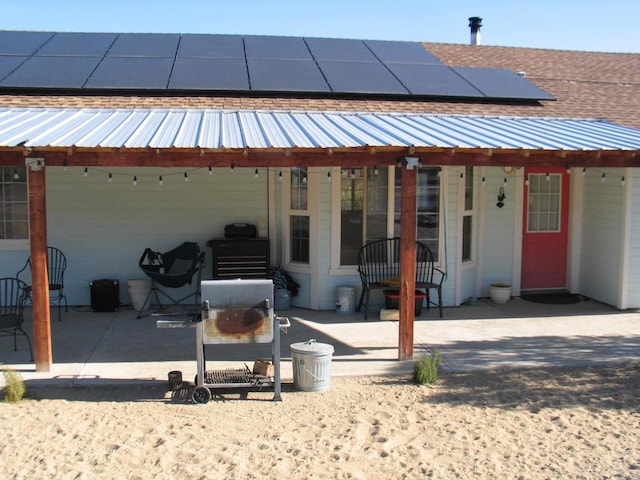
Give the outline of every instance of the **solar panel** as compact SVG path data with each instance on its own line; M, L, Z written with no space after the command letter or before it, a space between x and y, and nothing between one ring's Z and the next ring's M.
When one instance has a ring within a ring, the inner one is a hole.
M333 92L342 93L385 94L393 94L406 95L409 93L387 69L382 64L378 63L340 62L320 62L319 65L327 80Z
M378 59L384 63L404 63L434 65L443 65L439 60L418 43L390 41L379 41L365 40L364 43L375 55Z
M248 59L253 58L291 59L306 60L312 60L311 55L303 39L298 37L282 37L260 36L245 36L245 43L246 55Z
M118 37L108 53L109 56L128 57L170 57L174 59L181 35L175 34L119 34Z
M84 56L103 57L117 36L116 34L100 33L58 33L35 54L41 56Z
M186 34L182 35L177 54L178 58L183 57L222 58L244 58L244 48L242 36L234 35L216 35L194 34Z
M11 72L28 58L23 56L0 56L0 80L7 76Z
M85 85L85 88L114 89L167 89L173 58L116 57L106 57L91 76Z
M244 58L182 58L178 57L174 65L169 84L169 89L201 90L249 90L249 82L246 64Z
M311 92L330 92L331 90L315 62L309 60L263 59L247 58L252 91L288 91Z
M61 88L81 88L88 77L102 59L98 57L31 57L16 70L1 82L0 86L11 87Z
M361 40L332 39L318 38L304 38L314 58L318 61L333 61L372 62L379 63L377 59Z
M483 93L476 89L447 66L441 65L397 64L387 64L387 66L400 81L409 91L412 94L416 95L458 97L484 97Z
M0 55L16 55L29 56L36 52L47 40L51 38L54 34L50 32L28 32L6 31L0 31Z
M554 97L550 95L524 78L519 76L513 72L505 69L487 68L457 67L452 67L452 69L473 85L487 97L498 99L516 99L539 100L554 100Z

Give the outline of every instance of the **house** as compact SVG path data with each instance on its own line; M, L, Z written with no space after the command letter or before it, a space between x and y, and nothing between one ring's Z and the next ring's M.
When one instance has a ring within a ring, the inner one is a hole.
M62 248L69 258L66 292L70 305L89 305L89 281L101 278L120 279L121 299L127 303L126 280L142 277L137 260L147 246L163 252L185 240L196 241L203 247L232 222L256 224L260 236L269 239L271 263L287 270L301 286L291 304L310 309L334 309L336 286L360 284L354 264L358 247L368 239L396 235L409 242L418 237L431 247L446 275L443 292L445 306L458 306L472 297L487 296L491 282L510 282L515 296L524 290L566 289L623 309L640 307L640 208L640 55L445 44L211 35L97 34L38 32L0 32L0 163L3 198L0 238L0 276L14 276L31 252L41 253L47 244ZM36 367L46 369L52 358L47 350L48 312L44 296L36 298L43 281L41 265L33 270ZM409 279L402 284L400 358L412 355L413 289Z

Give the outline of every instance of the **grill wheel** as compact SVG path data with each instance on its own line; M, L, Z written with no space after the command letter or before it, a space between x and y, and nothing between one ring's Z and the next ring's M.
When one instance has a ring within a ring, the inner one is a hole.
M192 395L192 399L194 403L199 404L206 404L211 400L212 396L211 392L208 387L200 386L196 386L193 390Z

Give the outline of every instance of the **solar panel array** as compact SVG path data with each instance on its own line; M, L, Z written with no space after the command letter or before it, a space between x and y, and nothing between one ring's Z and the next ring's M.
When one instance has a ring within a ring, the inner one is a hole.
M431 97L518 100L553 100L552 96L509 70L446 66L418 43L385 41L292 37L195 34L71 33L0 31L0 90L24 89L98 92L103 91L121 91L352 95L377 95L407 97Z

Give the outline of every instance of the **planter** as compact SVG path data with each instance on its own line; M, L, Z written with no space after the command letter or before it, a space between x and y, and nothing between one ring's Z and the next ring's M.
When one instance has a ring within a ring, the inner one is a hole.
M512 289L511 285L506 284L502 283L495 283L490 285L490 295L491 299L494 303L501 304L507 303L511 298Z

